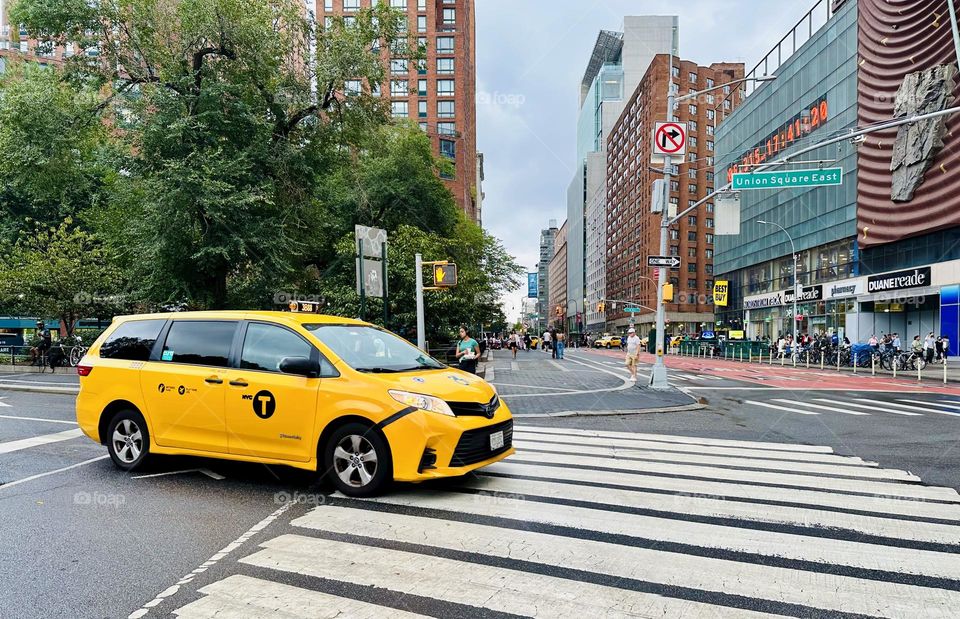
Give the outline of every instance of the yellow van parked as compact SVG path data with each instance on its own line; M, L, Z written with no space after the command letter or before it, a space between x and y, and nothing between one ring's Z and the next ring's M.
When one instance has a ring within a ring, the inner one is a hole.
M492 386L478 377L447 367L396 335L361 321L308 313L282 312L191 312L118 317L81 360L77 418L83 433L106 446L114 463L123 470L135 470L149 454L188 455L284 465L322 472L347 496L368 496L384 490L392 480L415 481L463 474L514 454L512 443L513 417Z

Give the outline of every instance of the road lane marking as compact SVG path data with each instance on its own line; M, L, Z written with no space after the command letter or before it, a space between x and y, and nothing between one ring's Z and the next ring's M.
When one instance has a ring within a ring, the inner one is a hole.
M519 371L519 363L515 361L511 361L510 364L510 369L513 371Z
M108 458L108 455L104 455L93 458L71 465L50 471L38 474L0 485L0 492L4 489L16 486L20 484L70 470L95 462Z
M552 387L537 385L527 385L498 382L494 384L498 387L512 387L532 389L544 389L554 391L558 391L576 393L576 390L567 388Z
M748 404L756 406L763 407L785 412L789 412L806 415L817 415L821 414L817 412L807 411L761 402L748 400L744 400L744 404Z
M34 447L58 442L68 440L82 436L83 432L78 428L52 434L42 435L11 441L0 443L0 455Z
M547 362L549 363L549 364L558 369L562 371L567 372L571 371L571 370L563 365L558 363L558 362L552 360Z
M874 405L859 404L855 402L843 401L844 405L868 410L876 412L880 412L903 415L906 416L922 416L922 413L903 411L892 409L884 409ZM835 399L819 398L815 398L815 400L820 401L834 403L839 401Z
M916 404L954 409L960 409L960 405L944 403L942 402L931 402L919 400L903 399L898 399L899 402L903 402ZM940 411L943 412L951 412L949 411Z
M300 618L304 619L318 617L318 609L322 609L323 617L339 616L369 619L387 616L402 619L421 619L427 616L396 609L253 577L236 574L198 589L205 596L174 611L175 616L185 619L209 619L213 617L249 617L262 618L271 617Z
M921 413L932 413L950 416L960 416L960 412L941 411L929 406L921 407L912 406L880 400L867 398L856 398L859 401L895 407L912 411L918 411Z
M843 409L815 404L802 401L797 401L785 399L774 399L770 401L789 404L798 406L802 406L852 415L863 416L868 416L871 414L865 412L845 410Z
M7 415L0 415L0 418L5 419L29 421L33 421L64 424L77 426L77 422L65 420L60 420L43 418L27 417Z

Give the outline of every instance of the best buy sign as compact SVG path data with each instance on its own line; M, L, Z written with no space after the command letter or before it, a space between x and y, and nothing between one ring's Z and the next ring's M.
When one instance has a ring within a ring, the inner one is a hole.
M733 174L731 189L737 190L832 186L841 185L843 178L843 168L827 168L825 169L816 169Z

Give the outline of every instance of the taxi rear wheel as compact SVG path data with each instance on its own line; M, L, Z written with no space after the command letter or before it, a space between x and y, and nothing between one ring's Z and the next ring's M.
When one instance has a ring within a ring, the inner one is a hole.
M381 433L375 428L359 423L348 423L334 430L324 448L324 460L328 477L340 492L348 496L364 497L376 495L386 489L392 479L392 463L387 442Z
M131 471L142 465L149 453L149 435L146 424L141 415L134 410L124 410L117 413L109 423L107 431L106 440L109 454L115 465L122 470Z

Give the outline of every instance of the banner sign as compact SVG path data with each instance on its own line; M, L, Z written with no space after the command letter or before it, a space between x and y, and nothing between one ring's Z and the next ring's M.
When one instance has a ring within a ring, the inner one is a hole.
M912 288L929 286L931 282L931 267L927 266L909 270L901 271L879 275L869 276L867 282L867 293L873 293Z
M534 272L528 274L528 298L534 298L538 297L538 273Z
M729 282L724 280L719 280L715 282L713 290L714 305L719 306L727 306L728 302L729 286Z
M859 279L846 280L826 285L826 298L833 299L859 296L865 292L865 279L861 278Z
M803 287L800 294L800 298L796 300L798 303L823 300L823 289L822 285ZM784 291L784 303L789 304L793 303L795 294L793 289Z

